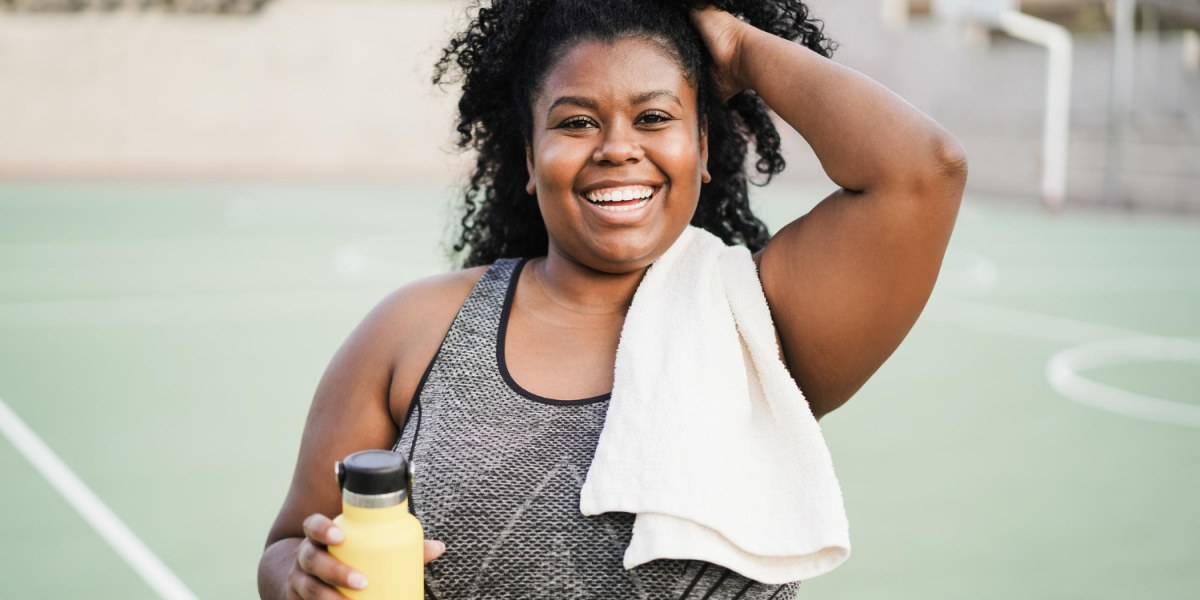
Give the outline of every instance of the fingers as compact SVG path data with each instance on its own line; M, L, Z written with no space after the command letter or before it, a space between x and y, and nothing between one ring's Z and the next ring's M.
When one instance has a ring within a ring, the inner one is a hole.
M344 534L329 518L319 514L312 514L303 521L303 529L306 537L297 548L296 566L301 575L293 581L293 589L302 598L343 598L332 586L337 586L352 589L364 589L368 583L366 577L338 560L326 551L326 546L340 544L344 539Z
M444 554L446 546L442 541L425 539L424 542L424 565L438 558Z
M318 548L310 540L304 539L297 551L297 558L288 576L289 600L347 600L335 587L336 583L324 579L319 573L330 570L328 564L323 567L315 567L321 560L320 553L333 562L337 562L334 558Z
M366 582L366 578L315 545L311 540L305 539L299 546L297 553L296 567L289 579L289 585L296 598L305 600L316 599L322 600L345 598L333 586L338 586L354 589L364 589ZM424 540L424 563L426 564L442 556L445 551L445 543L434 540Z
M706 1L694 2L689 12L689 16L695 26L700 26L705 18L710 18L711 14L719 12L725 12Z
M307 539L301 542L297 552L297 563L301 570L316 577L327 584L353 589L362 589L366 587L367 581L365 575L356 571Z
M317 543L327 545L335 545L341 543L344 539L344 533L334 525L332 520L321 514L312 514L303 521L303 529L305 537Z
M332 587L310 575L297 571L294 576L289 576L289 600L349 600L345 596Z
M364 575L338 560L326 550L326 546L341 544L346 536L330 519L320 514L313 514L303 521L304 538L298 547L293 573L289 574L290 592L300 599L338 599L345 598L335 588L363 589L369 583ZM441 541L425 539L423 550L423 562L427 564L443 555L447 546Z

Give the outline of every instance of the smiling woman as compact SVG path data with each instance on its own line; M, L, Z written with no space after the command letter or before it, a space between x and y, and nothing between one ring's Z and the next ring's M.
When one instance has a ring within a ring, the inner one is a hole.
M776 598L794 596L799 581L768 584L690 555L627 566L621 561L634 527L634 515L615 511L587 517L580 513L580 489L597 447L613 385L615 358L627 312L646 272L692 225L751 251L787 371L817 419L846 402L897 347L924 307L937 276L965 185L965 160L952 135L870 78L828 60L832 48L800 0L728 1L697 9L690 0L493 0L446 49L434 80L441 84L460 72L459 145L477 151L477 164L465 192L460 251L465 269L407 285L385 298L350 336L329 366L313 400L291 488L271 531L258 573L263 598L337 598L335 587L362 587L361 577L325 550L343 539L328 517L340 511L338 490L328 483L329 464L357 450L394 447L419 465L410 507L427 529L425 586L430 598ZM806 139L839 189L772 237L748 208L746 157L751 142L756 149L755 171L769 181L784 165L768 106Z
M659 61L668 60L675 71L663 81L629 68L625 85L636 84L634 96L670 92L676 95L675 119L693 119L698 132L705 132L711 155L698 155L712 177L700 191L698 208L692 221L731 243L745 244L756 251L767 242L767 228L749 212L746 164L748 144L753 143L758 155L753 167L765 182L783 169L778 136L766 106L752 90L733 95L713 86L712 59L687 13L691 4L686 1L597 3L529 1L497 2L480 9L475 25L453 40L438 65L435 82L461 81L464 92L459 104L459 145L478 151L477 166L464 196L466 211L457 251L465 251L465 266L488 264L501 256L538 256L547 250L546 230L535 205L525 202L528 176L526 147L535 137L534 119L547 116L534 107L535 98L543 101L543 111L561 99L546 95L547 73L581 41L610 46L619 39L637 40L659 49ZM736 6L726 5L767 31L796 41L821 56L830 56L833 48L801 2L743 2ZM682 114L682 99L688 94L696 101L691 114ZM664 89L666 83L683 78L688 91ZM588 99L566 97L564 101L587 109Z
M707 172L707 140L698 111L696 90L684 77L674 60L655 44L635 37L611 41L582 41L565 53L548 73L532 103L533 122L526 152L529 175L526 192L537 199L552 251L609 273L627 272L646 266L663 252L693 219L702 183L711 179Z

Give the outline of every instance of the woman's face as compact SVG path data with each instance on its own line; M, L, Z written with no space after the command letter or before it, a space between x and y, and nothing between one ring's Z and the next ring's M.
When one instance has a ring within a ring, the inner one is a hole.
M528 192L535 195L549 234L550 250L593 269L613 273L629 272L649 265L671 245L690 222L697 205L702 181L707 181L707 138L700 128L696 92L673 59L654 43L639 38L624 38L612 43L585 40L567 51L548 72L532 105L533 131L526 150L529 173Z

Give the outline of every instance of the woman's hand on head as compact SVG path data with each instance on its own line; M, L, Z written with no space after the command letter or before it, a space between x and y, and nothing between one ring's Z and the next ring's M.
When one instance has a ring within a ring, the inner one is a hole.
M742 44L748 30L754 28L727 12L705 3L691 10L691 19L699 31L713 61L713 77L720 100L724 102L747 87L739 74L739 66Z
M336 545L344 542L344 533L326 516L312 513L303 523L305 537L296 550L296 558L288 575L289 598L308 600L341 599L345 597L335 588L362 589L369 584L365 576L340 561L327 551L328 545ZM424 565L438 558L444 553L445 547L443 543L426 539L424 543Z

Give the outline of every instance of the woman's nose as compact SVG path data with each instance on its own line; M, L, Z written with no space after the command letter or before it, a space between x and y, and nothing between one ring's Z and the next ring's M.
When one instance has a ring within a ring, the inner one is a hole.
M617 165L632 162L636 163L644 159L644 152L632 127L622 126L608 127L600 138L600 142L593 154L593 159L596 163Z

